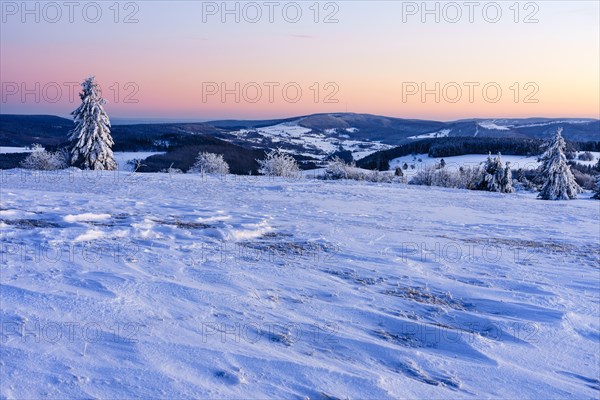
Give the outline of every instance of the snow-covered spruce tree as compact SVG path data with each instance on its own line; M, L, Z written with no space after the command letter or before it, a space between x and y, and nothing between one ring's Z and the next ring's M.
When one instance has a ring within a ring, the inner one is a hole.
M224 160L223 155L205 152L200 152L197 157L194 165L191 170L201 173L212 174L220 174L225 175L229 173L229 167L228 163Z
M513 193L514 191L512 184L512 172L508 162L505 167L502 166L501 153L499 152L497 156L492 159L491 153L488 154L488 157L483 167L483 172L482 177L478 186L478 190L484 190L493 192L508 193Z
M76 125L69 135L71 164L76 167L84 169L101 170L115 170L117 166L112 150L113 140L110 134L110 121L102 106L107 102L100 95L94 76L90 76L81 85L83 89L80 95L82 103L72 114Z
M568 167L565 152L566 144L561 134L563 128L558 128L554 137L548 145L546 150L539 160L542 162L540 173L544 183L538 197L545 200L564 200L575 199L578 193L582 192L581 187L577 184L569 166Z
M499 192L501 187L500 182L503 174L502 170L501 155L499 154L493 159L490 152L486 161L483 167L484 173L481 181L479 187L480 190L495 192Z
M510 167L510 162L506 162L504 169L502 170L502 174L500 182L500 191L503 193L514 193L514 189L512 185L512 171Z
M595 187L595 192L592 198L598 200L600 200L600 175L598 175L596 176Z
M259 172L264 175L270 176L291 177L296 177L300 174L300 169L296 161L293 157L282 152L281 149L278 149L268 152L264 160L256 160L259 165Z

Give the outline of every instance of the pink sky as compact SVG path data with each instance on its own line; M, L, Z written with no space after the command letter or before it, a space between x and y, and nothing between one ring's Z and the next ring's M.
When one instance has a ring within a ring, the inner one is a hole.
M2 113L53 114L65 116L78 105L69 98L69 83L82 80L93 73L103 88L111 117L205 119L283 117L321 112L357 112L412 118L448 120L475 117L599 117L599 11L597 2L538 2L538 10L521 10L517 24L508 3L502 2L502 17L495 23L486 22L483 13L473 13L474 23L464 19L452 24L440 9L439 24L432 15L422 22L420 13L408 15L401 2L338 2L337 8L321 9L317 21L309 3L302 3L302 18L293 24L275 11L272 24L266 17L252 24L239 9L240 22L235 22L235 15L207 14L202 2L138 2L136 8L125 9L125 2L116 16L110 2L102 4L102 18L94 24L85 20L81 10L75 10L71 23L64 9L62 19L55 23L46 22L52 10L37 10L41 22L35 22L36 15L23 15L22 10L2 9L1 48ZM533 11L536 24L522 21ZM134 15L135 23L123 23L126 15ZM221 84L231 91L222 99ZM338 22L323 23L328 14ZM423 87L431 93L422 98ZM263 94L257 99L257 86Z

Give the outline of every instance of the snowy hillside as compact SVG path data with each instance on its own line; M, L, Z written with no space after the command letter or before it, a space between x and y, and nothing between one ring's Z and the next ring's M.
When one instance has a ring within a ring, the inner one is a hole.
M435 138L444 137L448 137L448 136L451 131L450 129L443 129L443 130L436 132L429 133L415 136L411 136L407 139L414 139L412 140L419 139Z
M260 128L239 130L231 133L239 139L264 147L273 149L279 147L288 153L306 156L322 160L338 151L350 151L355 161L375 152L392 148L393 146L374 141L360 140L351 140L348 133L355 133L359 130L355 128L338 129L332 128L321 131L301 126L295 121Z
M206 177L183 175L66 171L39 174L18 170L2 171L0 226L2 237L0 287L0 399L129 398L355 398L372 399L429 398L597 398L600 390L599 369L599 205L585 194L579 200L550 202L536 200L533 194L505 194L347 181L288 180L259 177Z
M588 124L592 121L589 119L564 119L546 120L542 119L536 122L532 122L526 119L498 119L500 120L483 121L479 123L479 126L487 129L508 130L511 128L520 128L541 127L557 125L569 125L573 124L577 125Z

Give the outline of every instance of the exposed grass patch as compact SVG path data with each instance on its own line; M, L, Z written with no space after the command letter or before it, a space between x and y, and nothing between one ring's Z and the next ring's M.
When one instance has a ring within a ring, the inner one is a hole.
M7 219L0 219L0 223L3 223L7 225L12 226L18 229L46 228L60 228L61 226L56 223L43 220L33 219L13 219L15 220Z

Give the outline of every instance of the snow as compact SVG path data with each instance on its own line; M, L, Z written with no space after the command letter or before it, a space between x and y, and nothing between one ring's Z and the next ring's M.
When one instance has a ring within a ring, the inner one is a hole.
M303 135L313 131L309 128L305 128L294 123L284 123L277 125L263 128L259 128L259 131L273 136L290 137L299 138Z
M98 221L105 220L111 218L111 214L101 214L87 213L83 213L85 214L73 215L68 215L64 217L64 221L69 222L94 221Z
M528 127L536 127L553 125L562 124L586 124L590 123L590 120L553 120L555 121L542 122L538 123L522 124L515 124L511 126L516 127L521 127L519 128Z
M492 130L499 130L506 131L504 130L509 130L511 129L505 126L499 125L492 121L486 121L484 122L478 123L479 126L485 129Z
M411 136L407 138L409 139L420 139L433 138L437 138L448 137L451 130L449 129L444 129L442 130L425 134L418 135L416 136Z
M223 178L190 174L132 174L121 171L85 173L73 169L47 175L23 170L2 171L0 230L2 234L0 289L0 398L378 398L596 398L598 394L600 322L598 202L583 193L578 200L549 202L535 199L535 193L501 194L393 184L245 176Z
M118 169L122 171L132 171L133 167L127 164L128 161L141 159L142 160L148 157L155 155L162 154L166 154L163 152L114 152L113 154L118 166Z
M92 229L85 232L85 233L78 236L74 239L74 242L88 242L96 240L101 238L105 235L104 234L101 230Z
M579 161L578 156L584 153L587 153L584 151L580 151L575 153L576 155L574 160L571 160L579 164L590 166L595 165L599 162L600 158L600 152L589 152L594 156L593 160L580 160Z
M487 155L481 154L468 154L459 156L430 158L425 152L424 154L410 155L399 157L389 161L390 170L395 170L395 168L400 167L405 163L410 167L406 170L403 170L406 176L411 177L419 171L427 167L434 166L440 163L441 159L443 158L446 163L446 168L453 170L458 170L461 166L470 167L475 167L480 165L487 159ZM502 154L502 163L511 162L510 168L514 171L520 168L527 169L534 169L538 168L540 164L538 161L539 156L528 156L506 155ZM595 165L600 158L600 152L590 152L594 156L594 160L590 161L577 160L577 156L585 152L576 152L576 156L573 162L584 165ZM415 165L415 169L410 168L411 165Z
M30 153L34 150L33 149L25 147L16 147L4 146L0 146L0 154L17 153Z
M298 125L299 121L292 121L271 126L253 129L244 129L232 133L238 137L242 137L247 141L257 143L261 143L265 137L274 143L280 143L293 145L302 147L304 151L298 151L295 149L281 149L291 154L303 155L323 160L340 149L340 147L351 152L353 156L354 160L358 160L375 152L392 148L393 146L374 141L366 141L348 140L345 134L342 135L338 134L338 129L325 129L322 133L302 126ZM348 128L344 130L351 133L359 130L356 128ZM249 135L258 135L258 137L252 137Z
M416 156L408 155L390 160L390 171L398 167L402 167L405 162L410 167L403 171L407 177L411 177L419 171L427 167L434 166L440 163L441 159L443 158L446 163L446 168L453 170L458 170L461 166L470 167L476 167L480 165L487 159L487 155L479 154L469 154L459 156L431 158L426 154L417 154ZM538 156L524 156L502 155L502 163L510 162L513 171L520 168L529 169L536 169L539 165ZM415 165L415 169L410 168L411 165Z

